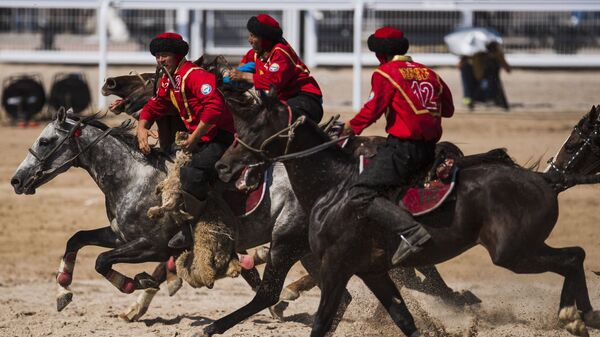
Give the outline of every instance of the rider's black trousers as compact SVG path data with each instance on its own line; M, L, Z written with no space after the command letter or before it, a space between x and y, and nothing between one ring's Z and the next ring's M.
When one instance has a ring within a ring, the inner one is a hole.
M218 135L210 142L201 143L198 151L193 154L189 165L180 169L180 178L183 190L193 195L200 200L206 200L210 184L216 180L218 176L215 166L216 162L220 159L226 150L231 144L234 138L233 134L223 131L219 131Z

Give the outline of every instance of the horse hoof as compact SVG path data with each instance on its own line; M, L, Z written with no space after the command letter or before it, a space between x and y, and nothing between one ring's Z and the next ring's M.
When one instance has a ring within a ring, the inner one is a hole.
M131 305L126 311L118 315L119 318L127 322L134 322L138 320L141 316L140 314L139 316L139 304L136 302Z
M195 333L190 336L193 337L209 337L213 336L216 332L212 331L211 325L209 325L200 333Z
M581 319L581 317L576 307L574 306L570 306L568 307L564 307L560 309L559 314L559 320L564 324L582 320Z
M600 329L600 311L595 311L591 310L593 311L589 311L583 315L583 320L588 328L589 327L596 329Z
M59 293L57 297L57 311L59 312L63 310L68 304L72 302L73 295L72 292L68 291L69 290L64 290Z
M171 281L168 281L167 284L167 288L169 296L172 296L183 286L182 279L178 277Z
M589 334L584 322L581 320L577 320L571 322L566 325L565 324L565 329L570 333L573 335L583 337L589 337Z
M299 292L292 290L288 288L284 288L280 295L280 301L284 301L282 300L289 301L293 301L299 298L300 294Z
M474 305L482 303L482 300L469 290L464 290L459 294L462 298L464 304L470 306L470 305Z
M284 312L287 307L288 307L289 303L285 301L279 301L279 302L272 306L268 308L270 313L272 317L273 318L279 321L284 321Z
M157 288L159 287L159 283L150 275L145 272L144 272L137 274L134 278L134 280L136 285L136 289L140 289Z

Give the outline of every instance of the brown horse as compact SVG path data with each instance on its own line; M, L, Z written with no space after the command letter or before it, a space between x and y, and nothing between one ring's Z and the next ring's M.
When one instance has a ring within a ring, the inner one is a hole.
M253 111L235 112L235 122L239 139L228 150L216 166L222 180L228 181L248 165L259 167L274 161L284 161L293 188L302 206L309 214L309 238L311 250L321 261L320 283L321 299L311 333L312 337L323 336L330 330L346 284L353 275L359 276L384 306L396 324L406 336L419 336L419 332L398 290L388 275L392 250L398 243L396 238L368 219L357 214L348 204L348 190L358 175L357 163L353 157L329 143L329 138L314 124L302 117L288 125L287 107L277 100L273 89L263 99L263 105ZM555 225L558 215L558 185L600 182L597 176L578 177L585 168L573 162L561 175L541 174L521 167L493 150L488 155L467 156L458 160L458 183L453 197L438 209L419 218L433 237L421 251L408 258L402 266L416 266L434 264L448 260L479 244L487 249L494 264L518 273L535 273L554 272L565 278L560 298L560 319L565 321L570 332L584 337L588 334L586 326L600 328L600 312L593 310L588 294L583 265L585 253L581 247L555 248L548 246L545 242ZM223 332L223 327L235 324L233 320L241 318L228 316L206 327L203 332L204 337ZM597 111L593 109L592 119L597 119Z

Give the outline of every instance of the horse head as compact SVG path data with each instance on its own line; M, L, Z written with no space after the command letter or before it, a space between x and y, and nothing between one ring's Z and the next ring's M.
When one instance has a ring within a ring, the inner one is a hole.
M102 88L102 94L105 96L113 95L118 96L121 100L119 104L110 111L119 114L123 112L137 118L137 113L153 95L155 89L154 84L156 80L154 73L146 73L138 74L133 74L107 78Z
M558 153L550 162L549 170L561 173L594 174L600 171L600 105L591 107L590 112L583 117L573 129L571 133L560 149Z
M30 152L18 167L11 180L11 184L16 194L34 194L37 187L42 185L76 164L76 159L81 150L77 139L83 137L84 133L82 132L84 125L79 121L75 121L67 118L67 113L62 107L58 112L55 120L50 123L45 127L29 149Z
M161 73L159 68L159 71L155 73L144 73L140 74L133 72L127 75L112 77L107 78L102 88L102 94L105 96L114 95L120 97L120 102L111 111L116 114L125 113L137 119L139 111L155 93L156 89L155 85ZM198 66L216 75L217 77L217 83L222 83L223 76L226 76L231 68L224 56L219 55L214 57L208 56L203 56L193 62Z
M237 188L255 186L261 181L264 170L274 161L271 159L284 153L288 138L278 133L289 126L290 114L288 107L280 102L273 87L259 99L247 91L226 87L224 87L224 97L233 115L237 133L235 141L227 150L216 165L220 179L229 183L233 178L240 177L236 183Z

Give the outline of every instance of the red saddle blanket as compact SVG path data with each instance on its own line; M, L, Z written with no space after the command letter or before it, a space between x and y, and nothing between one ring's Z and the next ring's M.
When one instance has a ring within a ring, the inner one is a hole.
M272 168L268 168L263 176L263 180L255 189L250 191L230 190L223 192L223 198L228 204L235 215L239 217L245 217L252 213L256 210L263 200L265 195L268 191L272 177Z
M428 182L421 187L412 187L407 190L400 202L413 216L419 216L430 212L441 206L454 189L456 178L456 174L458 170L452 159L447 159L436 168L437 179ZM367 166L369 161L361 156L359 171L362 172L363 168Z

